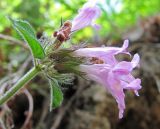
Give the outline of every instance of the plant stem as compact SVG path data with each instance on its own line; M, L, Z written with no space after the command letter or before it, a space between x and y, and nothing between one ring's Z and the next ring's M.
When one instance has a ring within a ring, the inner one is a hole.
M15 85L12 85L14 86L10 88L5 94L0 97L0 105L4 104L6 102L13 96L24 86L25 86L25 84L31 80L33 78L40 72L40 68L38 67L33 67L30 71L25 74Z

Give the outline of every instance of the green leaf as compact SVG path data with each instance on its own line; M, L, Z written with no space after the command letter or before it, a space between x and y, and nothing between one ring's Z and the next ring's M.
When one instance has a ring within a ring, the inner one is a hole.
M24 29L33 36L36 37L35 32L33 28L27 21L21 20L15 20L17 25L21 26L22 28L23 26L23 30Z
M51 98L50 107L50 111L55 108L59 107L62 103L63 99L63 94L61 90L57 81L55 80L50 80L50 88L51 86L50 91L50 96L51 94L50 98L51 96L50 100Z
M12 23L14 27L23 38L28 44L31 49L31 51L34 57L37 58L42 59L46 56L45 55L44 51L40 43L37 39L33 28L31 26L27 21L19 20L14 20L10 18L9 18Z

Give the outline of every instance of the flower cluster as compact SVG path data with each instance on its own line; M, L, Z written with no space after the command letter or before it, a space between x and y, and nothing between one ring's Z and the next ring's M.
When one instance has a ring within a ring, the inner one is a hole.
M118 61L115 56L122 53L130 56L131 58L131 55L127 50L129 44L128 40L125 40L122 47L106 47L86 48L82 48L75 50L67 51L67 53L63 50L58 52L62 55L59 59L58 57L58 61L57 63L54 58L58 56L53 53L52 52L50 59L54 60L54 62L56 62L55 67L59 72L64 72L69 71L77 74L78 72L77 72L76 68L79 67L79 71L81 71L79 73L86 73L86 76L91 79L94 80L104 86L112 95L116 100L118 104L119 112L119 118L122 118L125 107L124 97L125 99L124 89L133 90L136 95L138 96L138 90L141 89L141 80L138 78L134 78L131 73L133 69L137 67L139 63L140 58L138 54L134 55L131 61ZM97 0L88 0L88 2L84 4L84 6L80 9L78 14L72 21L68 21L64 23L60 30L53 34L61 42L66 41L70 38L70 33L81 29L88 26L94 26L97 30L100 26L94 23L96 19L100 16L101 12L99 7L97 5ZM83 59L83 58L87 59L86 63L80 61L79 63L78 59ZM62 61L59 64L59 60L64 60ZM68 57L66 58L63 57Z
M41 70L45 74L49 81L51 86L51 108L54 108L60 106L63 99L63 94L58 84L70 84L73 80L72 72L73 73L80 76L84 76L96 81L105 87L112 95L116 100L118 104L119 112L119 118L122 118L125 107L125 103L124 98L125 98L124 89L133 90L138 97L138 90L141 89L141 80L138 78L134 78L131 74L134 68L138 66L140 59L139 55L137 54L134 55L131 61L117 61L116 55L122 53L131 56L131 55L127 50L129 43L126 39L122 47L106 47L84 48L77 48L75 47L67 49L60 49L61 44L66 41L70 39L72 33L81 29L88 26L92 26L97 29L101 28L99 25L95 24L95 20L99 17L101 13L100 9L97 5L97 0L88 0L80 10L78 14L72 21L68 21L64 22L59 30L54 32L53 36L57 39L53 40L47 37L43 37L39 40L37 39L33 29L28 22L19 20L14 20L10 18L10 20L15 28L28 44L32 50L34 61L35 66L4 94L5 95L0 96L0 105L6 102L22 88L26 83L37 75ZM41 43L43 46L42 48Z
M126 50L128 46L128 40L125 40L123 45L121 48L117 47L107 47L87 48L82 48L77 50L73 52L73 55L77 57L86 57L91 58L90 63L86 64L81 64L80 67L80 71L81 71L87 74L87 77L93 80L94 80L104 86L112 95L116 100L118 104L119 112L119 118L122 118L125 107L124 96L125 98L124 89L133 90L136 95L138 96L138 90L141 89L141 81L139 78L135 79L132 75L131 73L134 68L137 67L140 59L138 54L135 54L130 62L126 61L122 61L120 62L114 57L118 54L122 53L130 55L130 53Z

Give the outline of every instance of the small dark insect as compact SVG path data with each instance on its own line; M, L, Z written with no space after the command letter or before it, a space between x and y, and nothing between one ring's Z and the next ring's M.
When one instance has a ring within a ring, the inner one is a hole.
M57 37L57 39L61 42L68 41L66 40L70 39L70 36L72 24L70 21L66 21L59 30L54 32L53 36L56 37Z

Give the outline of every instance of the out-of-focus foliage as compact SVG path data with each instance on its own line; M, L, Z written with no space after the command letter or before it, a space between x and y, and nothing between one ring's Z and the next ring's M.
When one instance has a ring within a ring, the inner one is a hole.
M4 17L8 15L14 18L19 18L24 19L30 22L36 30L40 32L44 32L44 31L50 35L52 34L54 30L58 28L60 25L61 17L64 21L66 20L70 20L75 16L78 11L79 8L84 4L85 0L1 0L0 3L0 32L10 32L10 29L8 29L9 24L10 25L9 21ZM102 26L101 30L99 34L102 36L107 36L108 33L112 33L112 32L117 34L124 31L123 30L123 29L132 25L139 19L147 16L157 14L160 10L160 1L158 0L99 0L99 5L102 9L103 11L101 17L97 22L102 25ZM77 39L81 40L92 35L92 33L91 28L87 28L77 33L81 33L80 35L78 34L74 36L76 40Z
M115 31L118 31L119 33L123 32L123 29L128 27L134 24L135 24L136 21L141 19L147 16L157 14L160 10L160 1L156 0L151 1L145 0L108 0L104 0L106 1L104 4L100 5L103 10L104 14L101 19L103 25L104 26L108 29L106 30L115 33ZM107 24L105 23L106 21L102 19L106 19L107 20ZM104 33L104 31L101 32Z

